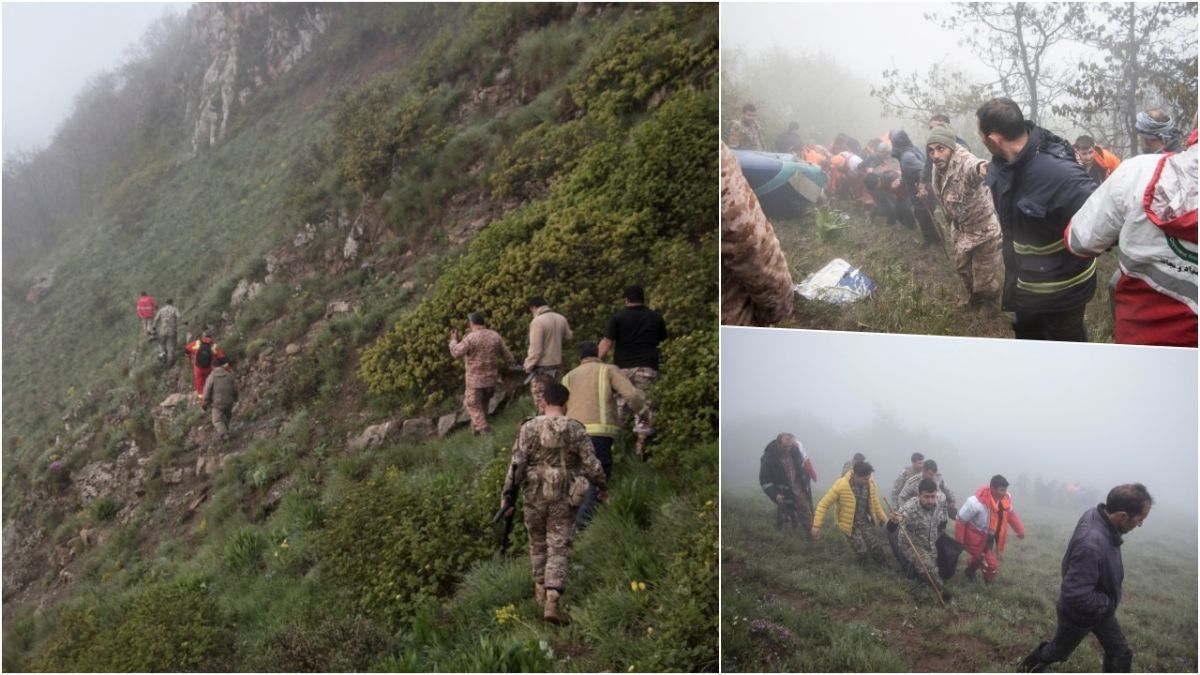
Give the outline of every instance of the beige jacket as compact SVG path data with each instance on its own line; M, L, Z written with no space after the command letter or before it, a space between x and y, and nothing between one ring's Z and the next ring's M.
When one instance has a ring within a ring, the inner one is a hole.
M787 263L771 224L761 210L756 196L744 177L734 154L722 142L721 149L721 323L725 325L766 325L776 323L793 313L794 287Z
M206 381L203 393L203 399L206 406L210 405L223 410L231 409L238 398L238 394L234 374L226 367L215 367L209 375Z
M635 411L643 408L645 400L643 395L615 365L605 363L594 357L588 357L563 377L562 383L570 392L566 413L570 417L582 422L590 436L615 436L622 430L618 423L616 396L624 398Z
M556 367L562 365L562 342L572 340L572 334L567 321L563 316L552 311L549 306L543 306L535 310L535 315L530 324L528 355L523 364L526 371L536 367Z

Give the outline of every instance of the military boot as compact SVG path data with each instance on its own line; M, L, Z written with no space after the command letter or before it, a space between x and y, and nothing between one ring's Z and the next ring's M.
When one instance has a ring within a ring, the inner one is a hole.
M546 591L544 585L540 584L535 584L535 602L540 608L544 608L546 599Z
M559 608L558 603L560 596L560 592L556 590L547 590L545 596L545 604L543 617L546 621L557 624L564 625L570 623L570 618L566 611Z
M1043 641L1031 652L1017 668L1017 672L1030 673L1038 673L1043 672L1048 664L1043 661L1041 657L1042 650L1049 642Z

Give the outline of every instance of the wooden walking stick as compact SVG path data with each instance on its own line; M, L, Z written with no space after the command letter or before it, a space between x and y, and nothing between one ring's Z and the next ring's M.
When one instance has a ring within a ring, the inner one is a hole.
M923 563L913 541L904 528L902 523L898 523L897 527L901 532L910 545L914 553L914 559L924 573L936 597L943 608L948 608L939 588ZM883 500L893 514L897 512L885 496Z

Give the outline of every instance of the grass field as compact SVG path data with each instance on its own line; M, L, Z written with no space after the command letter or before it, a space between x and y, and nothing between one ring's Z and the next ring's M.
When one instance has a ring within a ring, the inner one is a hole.
M1063 511L1019 510L1028 531L1025 540L1009 539L997 581L990 586L968 582L960 571L946 583L955 596L949 608L943 610L927 588L902 578L893 560L887 569L870 571L858 565L846 540L829 522L816 542L808 543L800 532L775 530L773 507L756 488L725 492L722 504L722 667L725 672L769 671L786 672L1011 672L1036 643L1053 635L1061 556L1079 514ZM1166 541L1140 529L1128 535L1123 552L1125 568L1124 596L1117 615L1135 652L1133 669L1138 672L1197 672L1197 567L1193 520L1190 531ZM1094 639L1089 637L1066 662L1053 667L1060 672L1100 672L1102 652Z
M1012 337L1011 315L985 316L974 310L956 306L965 296L965 290L947 254L939 247L922 247L920 233L900 225L888 226L882 221L870 223L857 205L842 206L849 218L836 235L821 237L813 214L797 220L780 219L772 221L796 284L837 257L860 269L878 285L870 299L842 307L798 298L793 316L780 323L780 327L935 335L991 337ZM1112 323L1108 308L1107 281L1118 265L1112 253L1100 257L1097 269L1099 285L1085 316L1090 342L1112 342Z

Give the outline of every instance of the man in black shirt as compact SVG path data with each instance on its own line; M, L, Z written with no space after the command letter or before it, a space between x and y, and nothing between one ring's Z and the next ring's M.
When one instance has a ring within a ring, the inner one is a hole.
M635 415L634 429L637 436L637 456L644 459L647 440L652 434L653 404L648 392L659 376L659 356L658 345L667 338L665 323L660 313L646 307L643 287L634 285L626 287L624 294L625 308L611 316L605 327L604 336L599 346L599 359L604 360L610 350L614 350L614 363L621 371L646 397L645 411L640 415ZM622 419L627 419L633 412L622 398L620 402L620 412Z

